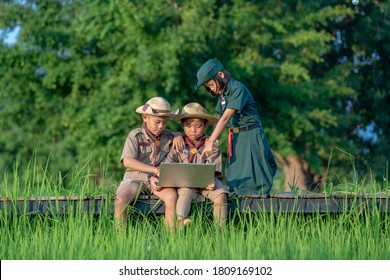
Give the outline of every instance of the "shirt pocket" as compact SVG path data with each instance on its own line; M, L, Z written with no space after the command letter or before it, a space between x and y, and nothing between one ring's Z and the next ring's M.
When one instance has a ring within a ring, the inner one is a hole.
M152 153L152 148L149 142L139 142L139 157L143 162L145 158L150 158L150 157Z

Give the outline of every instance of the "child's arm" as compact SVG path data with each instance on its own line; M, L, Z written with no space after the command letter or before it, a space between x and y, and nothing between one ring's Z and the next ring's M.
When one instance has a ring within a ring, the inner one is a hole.
M218 140L214 143L211 155L207 156L205 159L205 163L214 164L216 165L215 175L215 179L216 178L222 177L222 160L221 151ZM214 184L210 184L207 188L209 190L214 190L215 186L215 182Z
M173 132L174 136L174 138L172 144L172 149L174 149L181 152L185 147L185 143L181 133L177 132Z
M126 156L123 160L123 164L125 167L130 169L139 171L153 174L158 175L159 173L159 168L141 162L133 158L127 157Z
M214 142L218 139L226 125L230 119L234 114L237 110L229 108L225 110L223 114L218 121L216 125L214 130L209 138L203 151L201 156L208 156L212 153L212 149Z
M215 142L218 139L226 125L230 119L236 112L237 110L231 108L227 108L219 119L216 125L214 130L209 138L210 143L211 142Z

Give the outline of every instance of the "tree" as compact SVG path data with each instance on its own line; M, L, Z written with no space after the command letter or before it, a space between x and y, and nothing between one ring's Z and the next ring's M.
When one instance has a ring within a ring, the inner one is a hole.
M175 109L191 101L199 101L212 113L215 101L203 91L194 92L195 72L208 58L218 58L232 74L247 85L256 99L266 132L284 173L285 183L304 188L316 188L324 179L332 151L336 146L367 158L363 151L369 146L370 157L382 166L388 152L388 118L385 114L375 114L376 107L388 101L388 86L381 77L387 77L388 37L387 25L388 4L379 4L375 1L355 6L349 1L189 1L158 1L154 0L136 1L15 1L4 2L0 7L0 28L6 30L20 26L20 32L17 42L11 46L0 42L0 123L2 130L0 137L0 169L7 168L15 157L27 159L36 151L38 158L44 161L50 154L50 168L55 172L67 173L75 163L87 158L106 157L112 174L121 168L118 161L124 140L130 129L141 124L135 108L153 96L164 96ZM362 141L358 134L358 125L363 128L374 122L380 145ZM359 64L356 59L364 48L365 53L379 57ZM336 166L343 166L348 156L341 154L331 162ZM363 39L378 31L378 40L368 43ZM173 122L168 125L174 130L179 127ZM226 142L223 138L222 143L226 151ZM120 178L122 171L113 177ZM379 48L377 42L383 43Z

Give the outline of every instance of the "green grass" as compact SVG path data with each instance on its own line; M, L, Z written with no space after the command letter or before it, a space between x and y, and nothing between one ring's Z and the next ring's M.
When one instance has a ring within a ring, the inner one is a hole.
M161 217L147 217L134 213L129 216L129 224L127 233L117 234L111 215L96 216L83 214L49 217L51 216L30 216L10 217L0 216L0 257L4 260L26 259L39 260L53 259L58 260L125 260L129 259L140 260L166 259L193 260L203 259L208 260L220 259L257 260L314 260L321 259L342 260L367 260L390 259L390 218L386 215L374 211L361 214L354 212L335 215L325 214L304 215L300 214L235 213L230 219L226 227L221 229L213 223L209 216L199 212L192 215L193 223L183 231L177 231L172 235L166 230Z
M76 164L70 172L63 174L59 171L53 174L48 171L48 163L41 165L36 162L33 157L29 162L26 167L20 168L17 161L14 165L13 171L8 173L0 174L0 197L9 197L14 198L18 197L53 196L76 196L87 195L89 196L107 194L115 194L118 182L107 176L104 166L99 168L103 174L97 174L94 170L90 158L84 162Z
M32 215L27 213L18 216L4 210L0 210L0 259L5 260L164 260L317 260L365 260L390 259L390 219L388 214L379 212L375 207L369 211L354 210L339 214L257 213L232 213L226 226L221 229L214 223L209 212L204 212L201 207L195 207L191 213L192 224L183 231L176 231L173 235L168 232L163 222L163 215L147 216L134 209L129 215L128 232L121 234L116 233L112 213L107 209L99 216L81 213L62 215ZM0 182L0 197L32 196L95 195L113 196L118 183L103 179L103 184L98 185L88 162L75 167L73 172L64 176L59 174L48 174L46 169L33 162L23 170L19 170L17 163L12 174L4 174ZM362 180L351 182L362 187ZM63 184L65 176L68 184Z

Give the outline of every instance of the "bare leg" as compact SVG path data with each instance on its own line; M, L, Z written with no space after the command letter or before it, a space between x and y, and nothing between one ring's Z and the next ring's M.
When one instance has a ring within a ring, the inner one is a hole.
M114 216L117 229L121 232L122 230L126 228L127 224L127 207L135 198L138 192L139 186L136 184L131 184L131 181L122 181L117 191L115 202Z
M221 227L225 225L227 217L227 197L225 193L221 193L223 194L218 195L213 202L214 206L214 210L213 212L215 221L218 222L218 223Z
M175 188L162 188L161 190L157 191L153 191L153 194L160 198L164 203L165 205L165 223L169 228L172 233L174 230L176 210L177 196L177 192Z
M189 213L190 213L192 201L196 198L197 194L197 191L193 189L187 188L179 188L178 191L177 210L176 208L178 219L178 227L180 228L191 223L191 221L188 217Z

